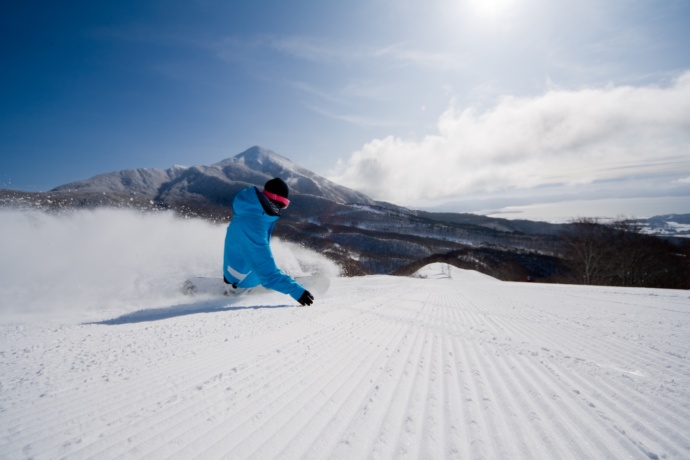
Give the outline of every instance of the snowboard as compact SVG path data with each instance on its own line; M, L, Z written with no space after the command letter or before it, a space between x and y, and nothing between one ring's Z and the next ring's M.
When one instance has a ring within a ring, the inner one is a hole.
M275 292L260 286L247 289L238 289L236 293L229 289L227 285L222 278L208 277L193 277L188 279L183 283L182 290L184 294L193 296L198 295L223 296L233 297L238 295L257 294L262 293ZM315 274L311 275L297 277L293 278L301 285L315 296L319 296L325 294L330 286L330 278L324 274Z

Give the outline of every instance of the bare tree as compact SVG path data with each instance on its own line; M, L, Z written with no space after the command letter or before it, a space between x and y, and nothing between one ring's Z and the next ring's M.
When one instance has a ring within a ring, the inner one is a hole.
M564 251L563 255L574 275L576 283L589 284L640 287L689 288L690 284L687 274L690 268L688 258L683 252L683 248L656 236L644 234L638 220L621 218L609 224L601 224L597 219L587 218L580 218L572 222L568 231L563 235Z
M609 239L609 230L595 218L579 218L571 222L570 228L564 235L563 239L565 247L565 257L571 269L575 273L577 282L584 284L606 284L610 275L609 267L612 249L606 244Z
M646 286L650 274L651 266L655 258L653 237L643 234L641 225L634 219L619 218L609 225L611 232L611 238L610 243L612 251L611 270L612 284L623 286Z

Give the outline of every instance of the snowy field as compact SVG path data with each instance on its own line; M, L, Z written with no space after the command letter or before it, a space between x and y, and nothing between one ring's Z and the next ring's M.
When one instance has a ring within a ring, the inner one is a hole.
M34 212L1 212L0 220L0 458L262 458L458 458L479 459L690 458L690 292L501 282L480 274L439 265L426 266L419 279L382 276L337 278L337 267L309 250L276 241L273 247L280 264L293 274L319 270L334 277L329 291L307 308L280 294L249 295L238 299L184 298L176 289L186 276L214 274L220 264L224 227L176 219L167 214L143 216L125 211L82 212L61 218Z

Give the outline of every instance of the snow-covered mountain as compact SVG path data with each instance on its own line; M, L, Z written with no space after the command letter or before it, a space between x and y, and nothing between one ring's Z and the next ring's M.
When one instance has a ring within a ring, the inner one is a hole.
M640 225L645 233L669 237L690 238L690 214L670 214L657 216L647 219L634 221Z
M255 146L239 154L211 165L176 166L166 169L138 168L104 174L58 187L46 193L35 193L0 190L0 206L19 207L48 210L111 208L133 208L141 210L171 210L186 217L199 217L218 223L227 223L232 217L231 201L239 190L250 185L260 186L273 177L279 176L289 183L291 204L276 230L277 236L323 252L346 268L350 275L408 273L423 262L453 259L456 265L480 270L504 280L513 280L558 278L568 271L558 254L562 250L560 238L566 226L540 222L500 219L470 214L424 212L376 201L361 193L335 183L298 165L277 153ZM678 218L672 227L662 227L667 234L682 235L682 221ZM660 232L658 226L649 231Z
M144 195L155 196L157 190L164 184L176 179L189 168L181 166L175 166L166 170L162 170L153 168L147 168L129 169L116 172L97 175L89 179L77 181L54 188L51 192L78 192L82 191L107 193L116 192L131 194L140 194Z
M108 207L150 210L170 209L187 217L200 217L219 223L228 222L232 215L231 202L238 190L251 185L260 186L272 177L282 177L290 186L291 203L275 233L281 237L324 252L347 268L348 274L391 273L429 256L470 247L461 256L474 267L479 259L483 268L500 265L511 259L518 265L524 265L524 254L517 259L511 254L514 250L532 252L527 256L530 272L539 267L533 275L542 277L552 275L559 267L547 256L534 252L553 250L560 226L543 223L513 221L463 214L437 214L414 211L388 203L378 202L361 193L339 185L304 168L276 153L260 147L252 147L242 153L208 166L200 165L191 167L175 166L165 170L146 168L118 171L63 185L47 193L0 191L0 205L20 206L42 209L63 209ZM476 253L484 244L507 248L506 254ZM512 276L525 277L511 268ZM490 273L503 277L499 270Z
M363 194L334 183L294 163L290 160L270 150L255 146L235 156L209 166L199 165L191 167L176 166L165 170L146 168L127 170L99 175L89 179L70 183L55 188L52 192L67 192L71 191L92 192L123 193L141 197L163 203L180 203L190 199L199 202L206 199L210 203L227 205L238 189L251 185L261 185L273 177L280 177L287 182L291 190L291 199L302 196L311 196L341 204L362 204L375 205L375 201Z

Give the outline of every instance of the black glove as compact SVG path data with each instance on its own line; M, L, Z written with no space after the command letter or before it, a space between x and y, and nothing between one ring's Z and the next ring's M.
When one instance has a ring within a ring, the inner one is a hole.
M312 304L314 300L314 299L313 295L308 291L306 289L298 300L299 303L303 306L308 306Z

